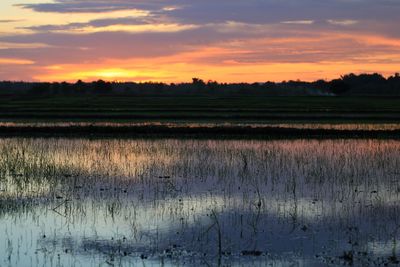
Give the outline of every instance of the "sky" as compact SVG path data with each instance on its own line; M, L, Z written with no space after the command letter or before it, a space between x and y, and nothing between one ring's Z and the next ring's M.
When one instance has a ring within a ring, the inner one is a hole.
M267 81L332 79L348 73L369 73L378 72L388 76L400 71L400 0L113 0L0 0L0 80L49 81L103 80L124 81L188 82L193 77L222 82L262 82Z

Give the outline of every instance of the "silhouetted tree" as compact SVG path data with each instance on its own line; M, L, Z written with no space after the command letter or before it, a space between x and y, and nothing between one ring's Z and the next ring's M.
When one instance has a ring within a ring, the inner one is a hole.
M192 84L195 89L201 89L199 90L205 89L206 85L204 81L202 79L196 78L192 78Z
M332 80L330 83L330 88L329 86L330 91L336 95L341 95L349 91L350 90L350 86L345 82L341 79L335 79L337 80Z
M99 80L95 82L94 83L94 89L96 93L103 93L101 94L107 93L111 93L112 91L112 87L111 83L103 81L104 80Z

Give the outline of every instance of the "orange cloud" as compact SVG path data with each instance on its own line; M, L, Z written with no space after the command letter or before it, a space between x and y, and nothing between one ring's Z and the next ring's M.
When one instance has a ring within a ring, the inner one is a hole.
M264 62L258 63L239 63L232 60L227 60L218 64L210 64L205 61L197 62L201 58L215 55L228 54L232 53L229 49L215 48L206 48L192 53L183 53L172 56L148 59L149 58L136 58L121 60L114 60L110 59L101 61L97 64L76 64L56 66L48 68L48 72L37 75L35 79L46 81L75 81L79 79L90 80L102 79L114 81L134 81L141 82L145 81L182 82L190 81L193 76L200 77L206 80L210 79L222 82L253 82L257 81L261 82L270 80L275 81L280 81L290 79L314 80L322 78L327 79L331 79L336 78L340 75L352 72L357 73L365 73L378 71L386 75L393 74L393 69L400 69L400 63L365 63L363 62L355 63L351 61L327 61L304 63L305 62L293 63L281 63L277 62L273 63ZM245 53L246 51L239 51L237 53Z
M218 43L211 46L186 46L185 51L171 55L155 57L136 57L123 59L103 58L94 63L61 64L49 65L45 69L41 68L33 78L44 81L74 81L79 79L90 80L101 79L123 81L147 81L180 82L190 81L192 77L200 77L206 80L216 80L222 82L248 82L279 81L291 79L311 80L322 79L332 79L347 73L364 73L379 72L387 76L400 70L400 40L379 35L357 34L338 32L321 32L297 37L261 38L242 39Z

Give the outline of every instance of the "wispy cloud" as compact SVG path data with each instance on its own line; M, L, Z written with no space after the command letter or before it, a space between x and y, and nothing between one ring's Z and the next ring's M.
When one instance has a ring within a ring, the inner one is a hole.
M359 21L355 20L345 19L347 20L336 20L331 19L327 20L328 23L334 25L347 26L354 25L359 23Z
M314 20L295 20L293 21L283 21L280 23L285 24L292 24L305 25L309 25L314 24Z
M138 0L140 1L121 0L115 1L93 0L88 1L86 0L54 0L53 2L37 3L16 4L15 6L36 11L37 12L66 13L100 13L117 11L126 10L162 10L169 11L178 9L181 6L174 3L182 1L156 1L152 0L146 1Z
M88 34L106 32L121 32L134 33L138 33L167 32L176 32L194 29L198 26L194 25L181 25L173 23L166 24L163 23L159 24L113 24L102 26L96 26L84 24L74 25L48 25L37 27L32 27L28 29L38 32L44 32L74 34Z
M19 22L23 20L0 20L0 23L8 23Z
M0 42L0 50L3 49L32 49L43 48L47 48L51 47L50 45L42 43L20 43L4 42Z
M25 59L11 58L0 58L0 65L31 65L35 63L34 61L29 60Z

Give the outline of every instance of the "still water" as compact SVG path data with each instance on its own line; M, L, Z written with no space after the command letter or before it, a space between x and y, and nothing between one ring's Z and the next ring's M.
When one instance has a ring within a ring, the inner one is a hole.
M283 140L273 141L251 140L186 140L164 139L157 140L123 139L32 139L13 138L0 140L0 266L267 266L296 266L351 265L359 266L396 265L400 256L400 141L392 140Z

